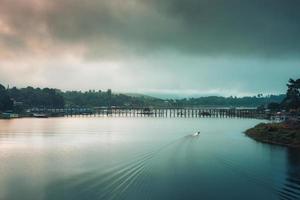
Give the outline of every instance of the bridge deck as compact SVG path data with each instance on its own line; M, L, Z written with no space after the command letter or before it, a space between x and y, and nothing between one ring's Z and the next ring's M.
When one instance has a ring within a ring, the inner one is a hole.
M78 108L56 109L44 109L32 110L29 112L36 113L40 113L59 114L70 117L75 116L104 116L127 117L176 117L189 118L212 117L220 117L224 118L228 117L251 118L266 118L266 112L255 109L240 109L218 108L119 108L115 107L113 108Z

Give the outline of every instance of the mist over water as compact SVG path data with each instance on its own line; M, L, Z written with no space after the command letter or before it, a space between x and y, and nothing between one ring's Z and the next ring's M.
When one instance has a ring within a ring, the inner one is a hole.
M127 200L154 199L158 200L175 199L295 199L300 199L300 152L283 147L269 145L256 142L244 135L243 131L261 121L252 119L212 119L197 118L193 119L149 118L51 118L47 119L30 119L0 120L0 200L33 200L38 199L53 200L122 199ZM201 131L200 136L193 135L196 131Z

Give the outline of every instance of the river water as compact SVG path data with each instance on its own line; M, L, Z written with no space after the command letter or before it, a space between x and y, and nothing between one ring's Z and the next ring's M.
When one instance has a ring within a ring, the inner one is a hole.
M115 118L79 117L77 118L19 119L11 120L0 120L0 200L91 200L95 199L140 200L148 199L152 200L241 199L247 200L260 199L264 200L273 199L300 199L300 151L256 142L244 135L243 131L261 121L252 119L235 119L197 118L193 119L167 118ZM197 131L201 131L200 136L192 136Z

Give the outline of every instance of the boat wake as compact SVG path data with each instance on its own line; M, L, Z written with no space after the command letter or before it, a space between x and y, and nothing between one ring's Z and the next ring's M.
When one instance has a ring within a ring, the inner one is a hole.
M182 137L167 144L159 148L154 151L150 152L140 155L133 159L129 162L123 163L118 164L111 168L107 170L95 170L84 173L81 173L70 178L51 184L48 191L47 199L72 199L76 200L87 199L103 199L107 200L122 199L126 199L128 194L128 190L132 187L141 189L141 185L137 185L143 181L141 179L147 178L148 172L150 171L151 163L150 163L152 159L166 149L179 142L185 141L186 137Z

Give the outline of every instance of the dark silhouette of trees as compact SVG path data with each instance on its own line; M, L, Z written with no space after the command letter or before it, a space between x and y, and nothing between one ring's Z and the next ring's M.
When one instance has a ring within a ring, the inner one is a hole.
M296 109L300 108L300 79L294 80L295 79L290 79L287 85L288 88L286 93L286 97L283 101L282 104L284 108L289 109Z
M268 105L268 109L272 110L273 111L279 111L281 109L281 105L282 104L273 102L269 104Z
M287 86L288 88L284 99L278 105L278 102L271 102L268 106L268 108L274 111L277 111L283 109L290 111L291 109L294 110L300 109L300 79L295 80L293 79L289 79Z
M83 107L87 106L88 107L102 107L102 106L106 107L115 106L131 107L154 106L160 106L164 105L164 101L160 99L149 97L136 97L128 95L112 93L110 89L105 92L100 91L102 90L97 91L93 91L91 90L86 92L76 91L69 91L62 93L63 96L65 100L67 108L68 107L72 107L76 106Z
M256 96L248 97L226 97L214 96L194 98L172 99L161 99L148 96L135 94L136 95L114 93L109 89L106 91L96 90L90 90L85 92L79 91L69 91L63 92L57 89L45 88L44 89L31 87L19 88L14 87L7 90L1 85L1 92L0 96L1 100L1 109L4 109L3 106L4 99L6 98L5 109L11 108L12 104L11 99L21 103L22 107L17 110L29 108L52 108L75 107L108 107L112 106L133 107L203 107L201 106L211 107L215 106L220 107L257 107L262 105L266 105L272 102L279 103L285 98L285 95L274 95L264 96L260 94ZM295 95L292 95L292 92L287 93L294 98ZM294 92L294 88L290 90Z
M259 95L259 98L258 96L246 97L226 97L214 96L204 97L185 99L187 98L176 100L168 100L175 106L210 106L229 107L231 106L236 107L257 107L262 105L266 105L272 102L280 103L285 97L285 95L273 95L265 96Z
M22 102L25 108L39 107L48 108L63 108L65 103L60 91L55 89L45 88L44 89L29 87L18 89L14 87L8 90L8 92L9 96L18 102Z
M5 87L4 86L0 84L0 111L2 111L11 110L13 107L13 102L9 96L7 91Z

